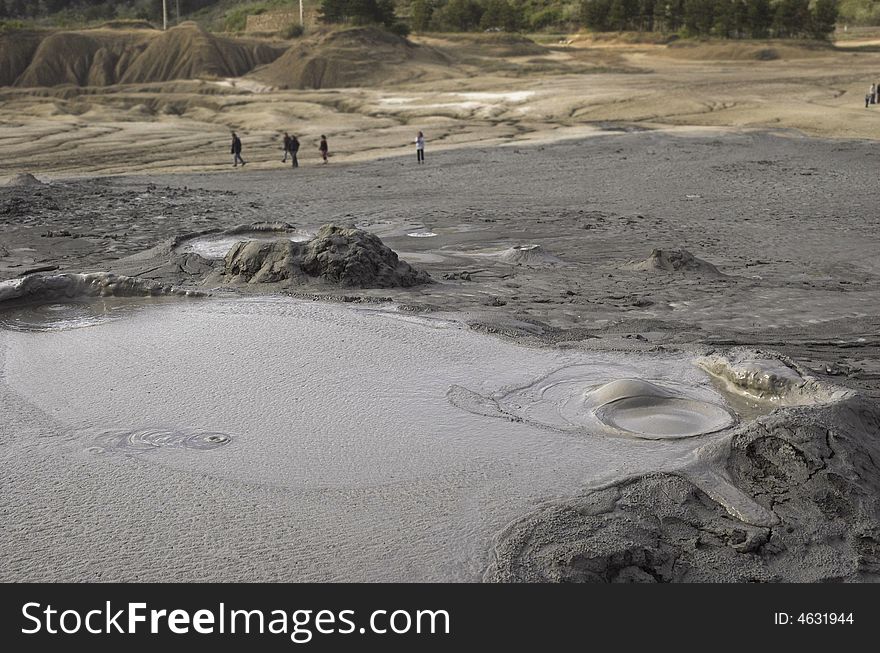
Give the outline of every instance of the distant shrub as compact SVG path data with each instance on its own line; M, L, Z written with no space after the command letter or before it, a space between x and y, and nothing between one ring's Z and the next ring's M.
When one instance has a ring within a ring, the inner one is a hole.
M227 32L241 32L245 30L247 22L248 15L259 15L265 13L268 8L267 3L246 3L248 4L239 5L234 8L227 11L224 16L224 26Z
M392 33L405 38L410 34L411 30L409 25L401 21L396 22L391 24L387 29Z
M26 29L28 26L28 24L21 20L0 20L0 33L4 33Z
M288 39L292 39L301 37L304 33L304 29L302 25L298 23L293 23L281 30L281 34L282 38Z
M540 10L531 15L528 20L530 29L537 31L543 29L553 26L559 26L563 21L563 9L559 6L551 6Z

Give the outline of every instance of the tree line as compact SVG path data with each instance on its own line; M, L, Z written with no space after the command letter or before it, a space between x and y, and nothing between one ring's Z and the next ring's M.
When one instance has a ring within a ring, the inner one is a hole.
M448 31L452 32L486 30L518 31L528 29L539 29L566 22L569 27L583 27L595 31L629 31L679 33L689 36L712 36L724 38L808 38L827 39L833 31L838 15L838 0L581 0L575 15L565 16L558 5L542 5L523 0L411 0L408 25L417 31ZM323 15L328 22L379 23L391 24L398 22L392 0L322 0Z
M559 28L567 31L582 28L598 31L630 31L676 33L688 36L713 36L723 38L829 38L838 19L838 0L408 0L380 0L320 0L323 19L327 23L381 24L400 34L413 30L459 32L463 31L498 30L511 32ZM113 18L141 18L160 21L162 0L0 0L0 18L31 18L52 15L74 14L90 21ZM217 0L169 0L172 10L176 11L178 3L182 15L217 5ZM269 0L266 5L286 5L282 0ZM253 4L243 1L242 8Z
M585 26L596 31L620 31L681 32L689 36L714 36L724 38L808 38L827 39L834 30L838 15L837 0L772 0L583 0L581 17Z

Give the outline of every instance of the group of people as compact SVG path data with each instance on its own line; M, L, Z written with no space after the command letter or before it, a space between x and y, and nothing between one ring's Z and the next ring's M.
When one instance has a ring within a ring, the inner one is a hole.
M865 98L865 107L868 108L872 104L876 104L880 103L880 85L872 83L867 94Z
M300 142L295 135L291 136L288 132L284 132L282 141L283 153L282 163L286 163L289 157L293 168L299 167L298 154L300 147ZM233 166L246 165L246 161L242 157L242 143L240 138L234 130L232 134L231 153L233 157ZM425 138L423 132L419 131L415 140L418 164L424 164ZM328 141L326 135L321 135L319 150L324 164L327 164L330 156Z

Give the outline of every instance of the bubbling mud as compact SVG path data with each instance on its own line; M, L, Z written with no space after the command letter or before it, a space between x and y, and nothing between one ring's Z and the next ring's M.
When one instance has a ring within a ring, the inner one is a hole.
M486 397L457 386L450 389L446 396L453 405L480 415L499 417L574 434L619 436L655 440L686 438L719 432L737 425L737 417L721 395L710 387L708 376L702 383L686 384L668 379L647 380L634 378L619 378L631 370L598 365L574 365L556 371L526 386Z
M727 408L719 404L678 395L674 390L640 380L613 381L591 393L588 400L595 401L603 396L611 398L593 408L594 415L608 427L643 438L656 439L691 437L721 431L734 425L737 417Z
M110 431L101 433L93 439L94 444L86 449L93 453L119 452L126 454L143 454L162 449L178 449L200 451L210 451L232 443L232 437L224 433L213 431L203 431L195 429L184 429L155 427L124 431Z

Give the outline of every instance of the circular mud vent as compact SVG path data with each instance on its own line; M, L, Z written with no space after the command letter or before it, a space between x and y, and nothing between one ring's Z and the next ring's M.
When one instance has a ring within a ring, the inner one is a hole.
M104 433L95 438L95 445L89 448L91 452L100 453L111 451L136 454L146 453L160 449L180 449L202 451L212 450L227 445L232 441L232 437L220 432L185 429L149 428L130 431L116 431Z
M734 414L724 406L699 399L680 395L674 390L641 380L622 380L609 383L591 392L589 400L596 405L593 411L597 419L610 428L642 438L653 439L669 439L684 438L717 432L733 426L736 422Z

